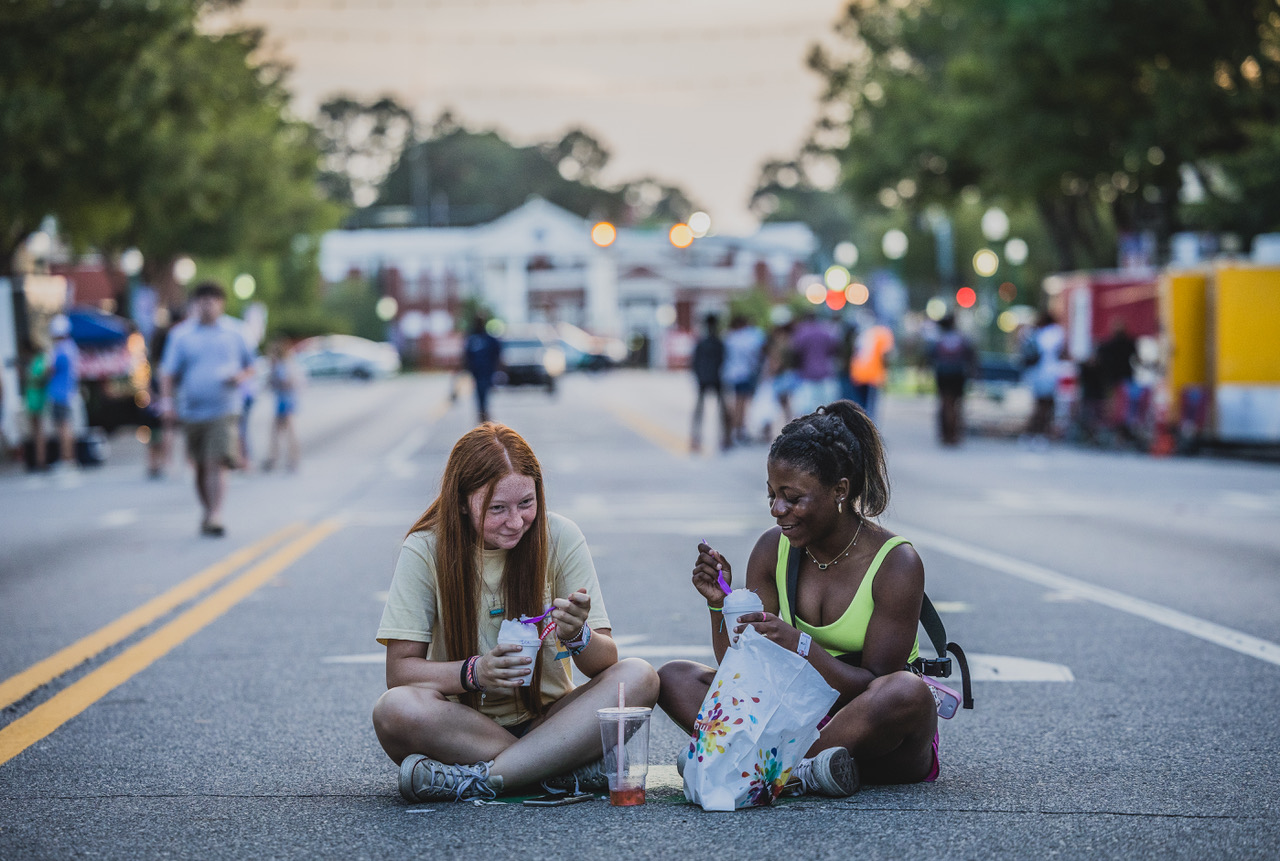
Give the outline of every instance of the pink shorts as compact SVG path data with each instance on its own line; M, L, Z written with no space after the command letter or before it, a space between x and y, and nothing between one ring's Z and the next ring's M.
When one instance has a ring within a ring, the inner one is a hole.
M932 742L932 764L930 770L924 779L924 782L934 782L938 778L940 771L940 763L938 754L939 746L939 734L935 731L935 736Z

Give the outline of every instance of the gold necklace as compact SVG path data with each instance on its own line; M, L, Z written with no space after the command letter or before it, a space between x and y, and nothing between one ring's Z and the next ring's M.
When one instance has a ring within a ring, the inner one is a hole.
M852 547L856 546L856 542L859 536L864 520L860 519L857 529L853 538L843 551L836 556L833 560L825 564L819 561L806 546L805 551L815 563L820 570L824 571L831 566L837 564L840 559L844 558Z

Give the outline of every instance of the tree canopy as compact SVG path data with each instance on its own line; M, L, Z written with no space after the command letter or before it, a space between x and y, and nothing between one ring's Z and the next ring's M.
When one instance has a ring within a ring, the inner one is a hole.
M1269 0L1073 0L852 0L838 27L841 48L814 48L809 64L827 80L826 115L815 131L815 147L839 157L843 189L864 207L919 214L931 205L953 206L964 189L977 189L985 199L1037 212L1060 268L1113 265L1118 234L1147 231L1162 239L1189 226L1247 235L1280 227L1276 164L1280 151L1280 10ZM1187 174L1197 177L1202 199L1186 199Z
M162 287L179 255L289 254L295 236L336 224L338 209L324 201L317 184L319 151L314 128L290 117L283 70L254 60L261 36L252 30L207 35L198 27L201 12L220 4L203 0L153 0L147 3L45 3L38 0L15 0L0 6L0 156L7 168L0 180L0 226L6 267L15 247L48 215L56 216L63 234L77 246L98 248L110 262L114 253L132 246L142 251L151 275Z
M603 185L599 176L611 156L605 145L585 129L571 128L558 139L521 146L512 143L498 131L469 129L448 110L424 128L417 125L410 110L385 95L366 102L341 94L321 106L320 130L324 141L327 186L354 203L411 210L413 224L463 226L487 222L521 205L534 194L583 217L595 217L638 225L684 220L697 208L682 189L652 178L641 178L612 188ZM357 213L352 217L355 224L372 223Z

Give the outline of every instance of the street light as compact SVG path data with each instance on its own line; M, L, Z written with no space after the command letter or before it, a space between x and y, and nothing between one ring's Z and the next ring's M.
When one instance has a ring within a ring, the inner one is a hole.
M616 228L610 223L606 221L602 221L595 224L591 231L591 238L594 244L602 248L608 247L616 240L617 234Z

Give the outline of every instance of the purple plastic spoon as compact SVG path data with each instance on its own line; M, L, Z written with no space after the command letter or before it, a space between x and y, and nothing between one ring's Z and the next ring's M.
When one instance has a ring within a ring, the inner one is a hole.
M717 578L718 584L727 595L733 591L729 584L724 578L722 564L717 561ZM711 552L719 556L704 538L702 543L708 546Z

